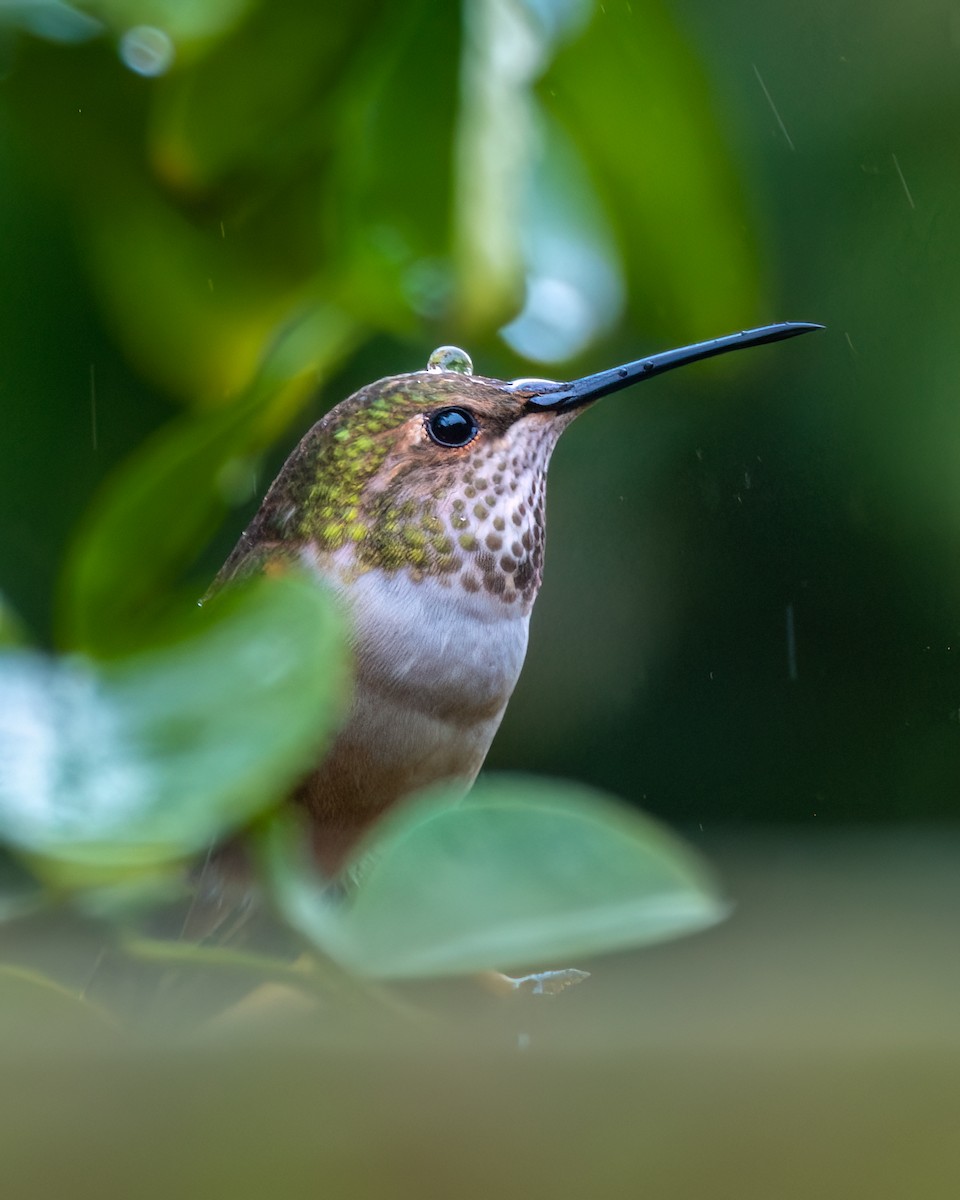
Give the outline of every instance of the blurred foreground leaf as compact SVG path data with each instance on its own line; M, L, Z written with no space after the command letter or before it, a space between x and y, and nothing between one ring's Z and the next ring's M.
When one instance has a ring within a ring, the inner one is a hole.
M44 1030L48 1037L53 1030L60 1037L82 1044L80 1040L118 1032L109 1015L74 991L62 986L54 980L36 971L8 965L0 965L0 1010L3 1014L4 1025L16 1024L19 1034L23 1033L24 1025Z
M569 784L508 778L481 783L462 804L451 804L440 794L429 795L387 818L368 845L368 858L359 859L360 883L342 906L332 904L275 839L268 860L278 900L288 920L323 950L358 972L384 978L452 975L561 960L660 941L709 926L724 916L724 909L697 858L656 824L585 788Z
M18 918L43 906L47 899L42 885L20 862L4 849L0 849L0 923Z
M345 692L346 660L339 617L327 596L310 580L293 577L258 581L197 618L202 632L175 644L102 666L78 656L59 660L17 649L0 654L0 838L23 851L96 875L162 865L198 851L275 803L316 757L324 735L331 730Z

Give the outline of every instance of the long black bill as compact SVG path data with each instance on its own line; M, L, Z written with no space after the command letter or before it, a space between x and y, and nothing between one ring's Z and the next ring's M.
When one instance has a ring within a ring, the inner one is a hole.
M571 410L638 382L681 366L735 350L782 340L824 328L820 323L783 322L744 331L661 353L566 383L535 379L520 379L510 384L510 389L527 398L527 408L532 411L556 411Z

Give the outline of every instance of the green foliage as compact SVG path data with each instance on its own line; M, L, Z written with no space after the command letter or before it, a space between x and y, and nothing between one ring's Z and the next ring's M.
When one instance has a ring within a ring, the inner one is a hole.
M703 69L688 40L678 31L668 5L650 1L638 6L616 4L597 9L586 32L559 52L537 91L580 146L589 146L589 162L617 233L621 262L644 264L644 276L657 286L629 286L630 308L637 327L681 342L732 326L749 326L758 308L762 278L755 237L749 226L741 178L730 156ZM629 121L609 119L612 113L630 114Z
M43 907L47 900L41 883L14 854L4 848L0 853L0 923L18 918Z
M299 868L281 828L272 833L268 856L272 884L282 910L310 940L350 969L384 979L443 975L552 962L655 942L706 927L722 917L723 909L701 865L687 849L651 821L589 790L558 782L493 777L479 783L459 806L440 793L417 800L384 820L354 869L354 885L345 903L333 905Z
M0 593L0 646L7 646L19 644L26 640L26 633L18 616L12 609L4 596Z
M276 5L217 5L201 21L177 7L159 13L141 0L97 5L103 36L68 49L22 40L5 90L15 137L45 147L43 165L67 191L86 265L114 336L147 376L193 405L215 403L249 385L277 326L307 304L323 303L347 320L409 335L425 325L485 338L513 314L527 285L555 273L574 295L607 311L608 328L622 303L596 280L617 274L607 226L621 245L630 294L648 312L661 312L661 291L647 261L658 247L678 280L671 298L671 332L702 331L702 317L748 322L757 288L754 257L745 244L735 174L689 46L655 7L640 18L598 11L585 33L557 5L552 24L523 4L465 3L463 23L456 5L362 3L333 13L302 0ZM122 34L156 20L171 45L171 64L148 80L137 79ZM638 99L670 121L642 121L625 154L608 111L637 103ZM613 78L620 92L594 86L612 43L625 60ZM667 236L680 200L699 238ZM667 185L650 190L645 169L651 159L670 172ZM557 115L548 123L534 89L539 77ZM554 253L548 262L538 229L554 227ZM717 314L718 295L733 296L733 310ZM119 38L118 59L111 62L103 42ZM597 259L591 272L575 268L582 257ZM657 64L656 75L636 71L643 62ZM67 97L77 110L64 120ZM513 59L498 48L515 44Z
M245 394L224 409L181 420L157 434L117 471L96 499L75 540L66 568L61 593L61 640L66 646L103 654L131 648L169 620L171 603L185 572L228 511L255 491L257 456L283 426L350 340L352 331L329 312L312 313L284 332L258 377Z
M179 642L100 665L76 656L57 661L30 650L12 650L0 655L0 834L8 844L52 864L72 865L96 875L174 863L197 853L276 803L317 755L342 706L347 681L339 620L323 594L313 583L292 578L265 581L225 601L214 619L196 621L206 627Z
M107 1014L99 1010L96 1006L78 998L75 992L58 984L47 976L27 969L0 965L0 1009L7 1019L21 1024L27 1020L57 1031L57 1035L74 1044L90 1044L90 1039L94 1039L94 1044L107 1045L116 1032Z

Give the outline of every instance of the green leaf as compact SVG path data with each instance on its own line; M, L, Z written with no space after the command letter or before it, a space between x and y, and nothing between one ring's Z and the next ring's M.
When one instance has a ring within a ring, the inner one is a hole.
M256 456L268 445L317 386L318 373L331 367L353 339L353 326L325 308L308 314L284 333L248 394L224 410L191 418L185 417L159 434L118 469L97 498L81 526L65 568L60 601L60 641L69 648L102 655L128 650L149 639L153 628L164 621L183 575L232 505L247 500L254 487Z
M283 5L247 4L246 17L194 62L164 78L157 89L149 131L150 157L163 180L188 197L214 194L221 198L235 193L235 181L242 176L245 196L272 206L276 179L285 178L291 186L313 185L315 172L322 172L337 122L337 86L344 77L350 77L371 38L378 38L389 8L382 0L366 0L334 10L305 0L288 0ZM258 213L244 212L244 225Z
M198 4L193 0L96 0L90 4L101 19L109 23L113 30L121 32L137 26L154 26L160 28L176 42L190 42L194 39L212 39L230 31L252 6L254 0L204 0L204 4Z
M543 103L573 139L615 224L627 274L633 317L642 329L667 332L673 337L698 337L751 322L757 315L760 287L759 258L739 169L725 137L716 101L692 40L682 32L667 6L658 0L633 5L617 1L597 6L586 31L559 51L537 89Z
M366 31L362 51L354 55L329 108L329 124L335 132L329 178L323 193L323 210L328 237L327 270L335 282L337 303L370 326L410 335L419 320L435 322L449 332L454 285L452 250L454 210L453 161L461 108L461 6L415 1L401 5L388 5ZM428 88L410 86L413 79L429 79Z
M27 641L26 631L19 616L11 606L4 595L0 591L0 646L20 645Z
M0 923L26 915L35 911L45 903L46 894L41 883L14 857L5 850L0 847Z
M376 24L359 4L339 19L305 0L273 7L244 0L219 0L209 5L170 4L160 0L145 6L110 0L101 16L135 41L148 23L176 58L164 76L146 80L123 64L137 61L123 37L116 55L103 43L65 49L26 38L4 80L5 114L15 137L49 177L115 341L142 376L191 405L218 403L248 387L277 327L313 301L328 301L332 293L329 264L338 234L322 220L329 169L331 131L341 110L337 98L326 99ZM63 120L63 96L71 96L71 121Z
M346 654L339 613L314 580L294 576L256 581L198 615L198 634L172 645L100 666L81 656L58 660L25 650L0 653L0 838L22 850L79 869L79 882L97 882L90 875L155 867L198 851L277 802L314 761L337 716L346 690Z
M114 1031L110 1017L95 1005L42 973L30 969L0 964L0 1013L4 1028L16 1027L19 1036L33 1028L46 1030L48 1038L51 1031L58 1037L90 1037Z
M288 919L327 953L358 972L389 978L450 975L569 959L664 940L708 926L723 917L724 909L696 857L654 822L575 784L507 778L481 783L462 805L452 804L436 793L406 806L383 822L359 865L359 883L343 906L335 907L290 861L275 853L270 866L279 901Z
M66 44L79 43L98 36L104 30L101 22L94 17L60 0L14 0L0 5L0 25L11 26L53 42Z

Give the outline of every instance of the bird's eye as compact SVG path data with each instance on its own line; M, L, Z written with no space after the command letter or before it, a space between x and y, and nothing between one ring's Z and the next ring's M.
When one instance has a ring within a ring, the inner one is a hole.
M452 448L465 446L477 436L479 429L474 417L469 410L459 407L447 407L430 414L425 421L425 427L431 439L440 446Z

